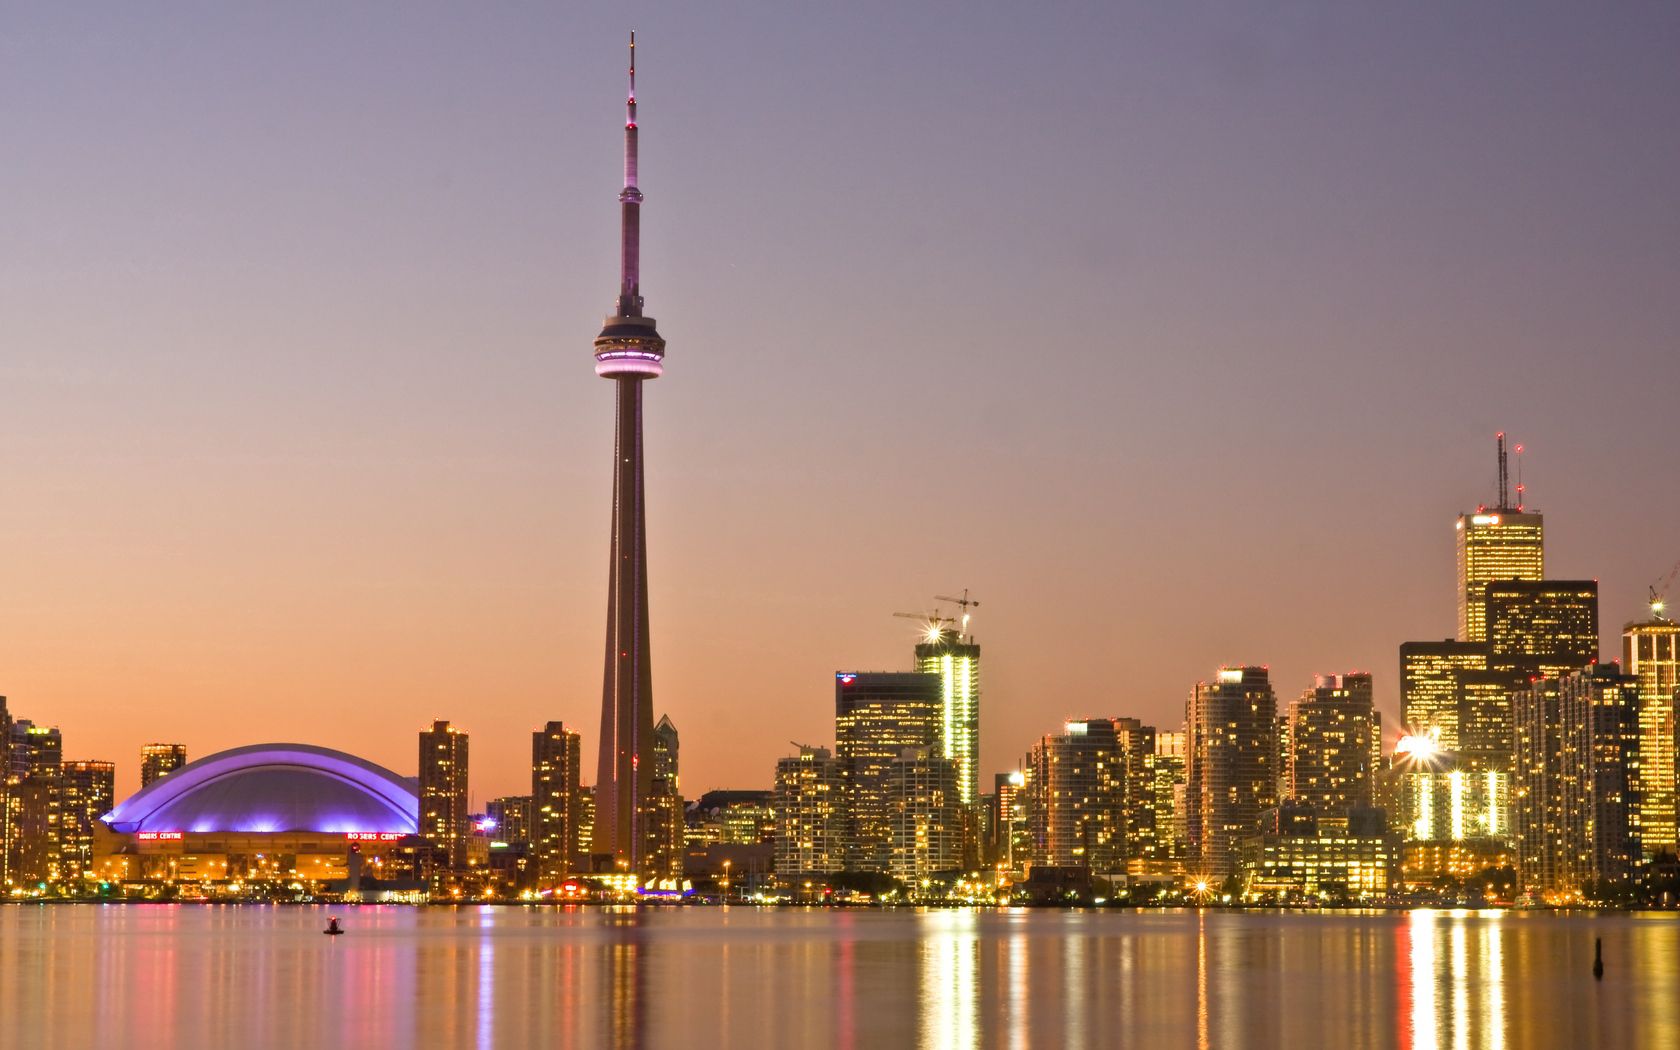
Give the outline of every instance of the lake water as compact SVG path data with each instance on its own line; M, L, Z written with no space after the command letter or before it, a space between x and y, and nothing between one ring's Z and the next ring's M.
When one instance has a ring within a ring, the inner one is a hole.
M68 1048L171 1047L211 1050L326 1047L648 1047L837 1048L1082 1046L1511 1048L1517 1050L1680 1046L1680 916L1426 911L1367 913L758 910L746 908L594 909L0 905L0 1046ZM1602 937L1607 972L1601 983L1591 977L1594 937ZM342 917L346 936L321 936L329 914Z

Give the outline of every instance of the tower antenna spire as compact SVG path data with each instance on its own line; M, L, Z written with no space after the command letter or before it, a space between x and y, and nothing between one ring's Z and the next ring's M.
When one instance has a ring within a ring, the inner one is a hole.
M621 205L621 286L617 306L617 315L625 317L641 316L643 301L639 291L639 209L643 196L638 185L638 134L635 87L635 34L633 30L630 35L624 154L624 183L619 198Z
M1508 461L1505 432L1501 431L1496 434L1498 467L1498 498L1497 509L1502 511L1510 509L1509 498L1509 480Z

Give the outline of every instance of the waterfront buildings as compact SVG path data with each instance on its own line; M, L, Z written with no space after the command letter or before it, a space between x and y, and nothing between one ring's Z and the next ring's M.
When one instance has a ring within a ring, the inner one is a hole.
M849 824L845 862L851 871L889 871L892 852L893 811L891 801L893 766L905 750L931 750L944 757L941 735L944 715L942 676L933 673L837 672L835 678L835 716L836 750L845 784L845 803Z
M1287 783L1288 798L1311 805L1319 818L1344 817L1351 808L1372 805L1371 744L1375 718L1371 675L1362 673L1316 676L1315 685L1291 703L1288 716Z
M1442 748L1455 751L1460 745L1459 731L1462 672L1486 672L1490 655L1486 643L1449 640L1415 641L1400 645L1400 679L1402 718L1406 732L1420 735L1433 731Z
M606 864L640 874L646 869L648 830L643 825L653 787L653 706L649 630L642 415L642 383L661 375L666 343L652 318L644 315L639 278L639 227L643 194L638 185L638 138L634 39L632 35L625 131L624 177L619 199L621 206L621 281L615 312L607 317L594 343L595 373L614 382L616 393L616 432L604 682L591 848Z
M679 753L679 733L668 716L662 716L653 732L653 754L654 776L643 804L643 826L645 834L643 874L667 879L682 876L685 847L686 816L678 779Z
M1384 832L1380 820L1357 820L1322 829L1310 807L1303 805L1295 812L1274 810L1267 814L1260 833L1245 836L1241 849L1242 894L1246 899L1288 899L1321 897L1364 899L1383 897L1399 884L1401 850L1395 839Z
M1027 816L1034 864L1062 868L1084 867L1096 876L1114 879L1126 876L1130 859L1153 854L1155 816L1154 775L1146 757L1154 752L1155 731L1130 718L1086 718L1066 722L1061 733L1047 735L1034 744L1026 760Z
M495 839L513 846L528 847L533 843L534 808L532 795L498 797L486 803L486 816L492 824Z
M187 752L184 745L175 743L150 743L141 748L141 787L147 786L160 777L169 773L187 763Z
M1651 620L1627 623L1623 629L1622 670L1638 680L1639 736L1636 785L1639 795L1639 824L1642 847L1647 858L1677 851L1676 788L1676 719L1680 702L1680 624L1661 615L1661 601L1655 601Z
M931 747L905 748L889 765L887 798L889 806L890 848L888 869L895 878L912 885L937 873L954 871L962 864L963 850L964 812L959 800L957 764Z
M801 746L797 755L781 759L777 762L774 798L776 815L775 870L783 885L793 885L808 876L837 873L844 870L847 822L844 803L845 783L840 763L829 748Z
M108 761L77 760L64 762L61 781L61 878L68 880L80 879L92 873L94 836L101 817L111 811L115 803L115 764Z
M470 824L468 784L469 735L444 720L440 720L419 734L419 833L430 851L434 870L459 870L467 867Z
M1594 891L1610 885L1627 885L1642 857L1639 820L1640 802L1636 761L1640 743L1639 680L1613 664L1593 664L1564 675L1559 684L1559 712L1563 741L1561 766L1564 866L1569 887L1578 891Z
M1241 840L1250 833L1262 811L1276 804L1276 700L1266 667L1222 667L1212 681L1196 684L1186 710L1186 834L1190 857L1205 875L1224 878L1237 872Z
M580 735L559 721L551 721L532 734L531 794L530 799L530 853L537 888L552 888L577 869L580 858L579 842L580 792Z

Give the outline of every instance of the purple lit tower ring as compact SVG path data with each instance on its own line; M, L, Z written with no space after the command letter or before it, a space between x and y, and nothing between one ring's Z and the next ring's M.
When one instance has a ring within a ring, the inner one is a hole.
M631 35L623 184L621 192L621 285L615 313L608 317L594 343L595 372L617 384L613 504L605 662L593 854L609 856L614 867L640 874L646 849L641 810L652 789L652 709L642 437L642 382L661 375L665 344L652 318L643 316L639 280L639 211L644 196L638 186L638 137L635 90L635 40Z

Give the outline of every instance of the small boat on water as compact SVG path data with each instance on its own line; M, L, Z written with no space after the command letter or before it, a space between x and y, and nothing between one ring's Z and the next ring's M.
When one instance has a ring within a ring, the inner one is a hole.
M331 918L327 927L322 933L330 936L343 935L346 931L339 927L339 922L337 918Z

